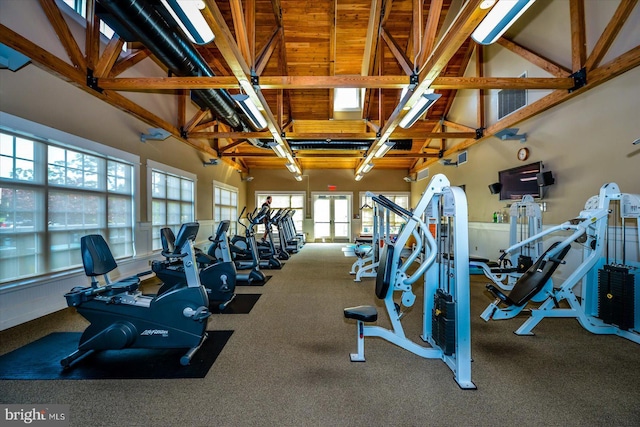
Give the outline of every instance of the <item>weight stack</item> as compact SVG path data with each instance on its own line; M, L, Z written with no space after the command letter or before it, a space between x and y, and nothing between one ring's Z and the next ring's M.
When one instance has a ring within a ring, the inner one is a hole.
M435 343L443 350L444 354L448 356L453 354L455 350L455 304L451 295L438 288L434 297L434 304L432 320L432 330Z
M632 329L634 326L635 276L629 273L629 268L609 265L606 265L598 271L598 317L608 324L616 325L623 330Z

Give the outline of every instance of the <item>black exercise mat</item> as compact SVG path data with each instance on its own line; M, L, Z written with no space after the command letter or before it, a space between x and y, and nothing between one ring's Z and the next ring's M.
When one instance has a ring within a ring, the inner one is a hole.
M263 286L274 276L265 276L265 281L263 282L255 282L255 281L248 283L243 281L243 282L238 281L236 282L236 286Z
M236 294L235 298L226 306L224 310L220 310L217 306L210 305L209 309L212 313L221 314L248 314L258 300L261 294Z
M81 334L74 332L57 332L46 336L0 357L0 380L60 380L71 379L75 380L90 379L164 379L187 378L204 378L234 331L208 331L208 338L192 359L189 366L180 366L180 359L188 349L135 349L109 350L91 353L73 363L70 369L63 370L60 364L60 360L76 350Z

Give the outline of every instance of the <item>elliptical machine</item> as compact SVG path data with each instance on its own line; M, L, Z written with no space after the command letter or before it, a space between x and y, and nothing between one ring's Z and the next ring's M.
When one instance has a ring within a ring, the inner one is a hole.
M189 348L180 359L181 366L188 365L207 337L207 320L210 315L206 290L200 283L193 249L193 245L199 226L196 222L183 225L176 240L176 247L181 249L175 255L181 259L184 266L186 285L180 282L160 295L146 297L138 290L140 279L136 276L113 282L109 280L108 273L118 267L105 239L100 235L88 235L81 238L81 250L85 274L91 278L91 287L75 287L65 295L68 306L73 307L91 323L81 336L77 350L61 360L61 365L66 369L76 360L94 351L130 348ZM107 283L101 287L96 277L102 275Z
M210 307L217 306L219 310L224 310L229 303L235 298L235 290L237 273L234 263L229 261L219 261L198 249L194 248L196 260L199 267L199 280L206 290ZM162 255L167 259L163 261L153 261L152 270L163 283L158 292L158 296L179 283L185 283L185 270L181 261L176 255L175 237L170 228L162 228L160 231L163 248ZM215 237L210 236L209 240L214 243L226 238L226 232L229 227L229 220L219 222Z
M245 282L250 283L255 282L260 283L266 281L266 277L260 270L260 264L258 256L258 250L255 238L255 226L261 223L268 211L268 207L263 207L256 215L251 217L249 225L245 227L246 229L245 236L246 248L244 249L232 243L239 236L235 236L231 243L222 241L214 242L210 247L208 251L209 255L215 258L226 262L230 261L234 262L237 270L249 270L248 273L237 272L237 282ZM238 221L240 224L245 225Z

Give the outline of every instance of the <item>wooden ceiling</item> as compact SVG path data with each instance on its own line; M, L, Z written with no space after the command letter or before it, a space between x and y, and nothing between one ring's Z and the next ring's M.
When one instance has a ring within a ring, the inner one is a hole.
M273 139L284 145L305 140L338 142L343 140L368 141L370 148L357 150L311 149L290 150L301 169L343 168L354 170L354 175L371 160L377 168L403 169L413 173L442 157L466 149L500 131L577 95L640 64L640 46L602 65L601 61L638 1L623 0L590 53L586 52L584 0L570 0L571 69L557 64L504 36L497 43L550 73L551 78L508 78L484 77L482 48L468 37L490 9L480 9L481 0L224 0L207 0L203 14L216 35L214 42L197 48L217 77L155 77L123 78L121 74L152 54L141 43L133 43L127 52L122 51L123 41L115 34L106 48L100 49L94 0L87 0L86 41L77 42L55 0L38 0L69 57L59 58L4 25L0 26L0 41L31 58L33 63L147 122L150 126L164 128L180 140L243 171L258 168L283 168L286 161L269 149L254 147L247 138ZM240 86L263 109L269 125L265 132L237 133L203 110L193 114L188 90L210 88L236 92ZM478 98L476 123L455 123L448 120L448 113L459 89L506 89L549 89L551 94L498 122L486 125L483 96ZM167 121L126 98L126 91L165 93L170 103L180 99L177 117ZM406 130L397 126L408 105L412 105L428 87L443 95L417 124ZM363 110L347 113L333 111L334 87L363 88ZM411 150L392 150L380 160L372 156L386 140L411 139ZM463 77L472 57L475 64L475 77ZM573 72L583 70L587 84L578 84ZM401 100L401 89L409 85L415 89Z

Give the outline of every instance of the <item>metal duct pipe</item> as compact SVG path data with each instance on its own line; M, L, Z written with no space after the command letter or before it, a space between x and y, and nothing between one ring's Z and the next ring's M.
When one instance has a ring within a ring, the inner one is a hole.
M160 12L153 3L146 0L97 0L98 4L106 10L112 17L118 21L114 28L123 27L130 34L145 45L171 72L178 76L193 76L214 77L214 73L181 30L168 22L168 16ZM206 105L219 120L228 125L237 131L251 131L255 130L246 116L237 112L235 102L226 90L200 89L192 91L202 103Z
M361 150L365 151L369 149L373 141L365 140L333 140L329 141L323 140L303 140L287 139L292 150L303 150L307 149L320 150ZM391 150L411 150L412 146L412 140L406 140L392 140L390 141L395 143Z

